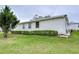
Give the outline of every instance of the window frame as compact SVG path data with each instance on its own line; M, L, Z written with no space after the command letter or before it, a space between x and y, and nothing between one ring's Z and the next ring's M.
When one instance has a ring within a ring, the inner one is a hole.
M39 21L37 21L36 24L36 28L39 28Z
M28 27L30 30L31 26L31 23L28 23Z
M23 24L22 27L22 29L25 29L25 24Z
M78 27L79 29L79 25L78 23Z

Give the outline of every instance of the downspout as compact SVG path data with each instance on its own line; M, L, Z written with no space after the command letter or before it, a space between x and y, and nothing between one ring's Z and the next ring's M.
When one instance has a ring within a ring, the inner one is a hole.
M65 22L66 34L70 31L68 29L69 21L67 17L67 15L65 15L65 21L67 22Z

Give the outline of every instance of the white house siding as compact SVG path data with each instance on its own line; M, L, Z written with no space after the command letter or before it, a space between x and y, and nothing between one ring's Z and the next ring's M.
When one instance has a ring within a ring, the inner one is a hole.
M22 24L18 24L14 30L24 30L22 28Z
M0 28L0 32L2 32L1 26Z
M15 30L20 31L21 30L22 31L29 30L27 29L31 30L28 28L28 23L25 24L19 24L15 27L16 28L12 30ZM23 25L24 25L25 28L23 30Z
M36 28L36 22L32 22L31 24L31 28L29 29L28 27L28 23L25 24L25 29L23 29L23 24L21 24L17 25L16 29L14 30L26 30L27 31L28 29L28 31L33 30L31 31L36 30L53 30L58 31L58 34L66 34L66 25L67 27L66 19L64 18L60 18L56 19L48 20L43 21L39 21L39 28Z
M44 21L40 21L39 24L39 28L35 28L36 24L35 26L35 23L32 23L32 27L31 30L53 30L58 31L59 34L66 34L66 29L65 25L66 27L65 20L64 18L61 19L56 19Z

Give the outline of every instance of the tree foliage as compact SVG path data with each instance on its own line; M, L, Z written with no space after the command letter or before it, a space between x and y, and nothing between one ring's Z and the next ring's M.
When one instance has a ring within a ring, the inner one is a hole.
M6 39L7 35L8 31L9 33L9 30L16 28L15 27L19 22L19 21L16 16L13 12L14 11L10 11L12 10L8 7L10 6L5 6L5 7L1 9L0 16L0 28L1 26L3 33L4 31L4 36Z

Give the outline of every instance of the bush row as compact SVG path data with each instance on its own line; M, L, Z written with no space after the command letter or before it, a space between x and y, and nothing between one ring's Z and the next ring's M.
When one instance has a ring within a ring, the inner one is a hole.
M58 34L58 32L57 31L49 30L37 30L35 31L10 31L14 34L18 34L31 35L48 35L57 36Z

